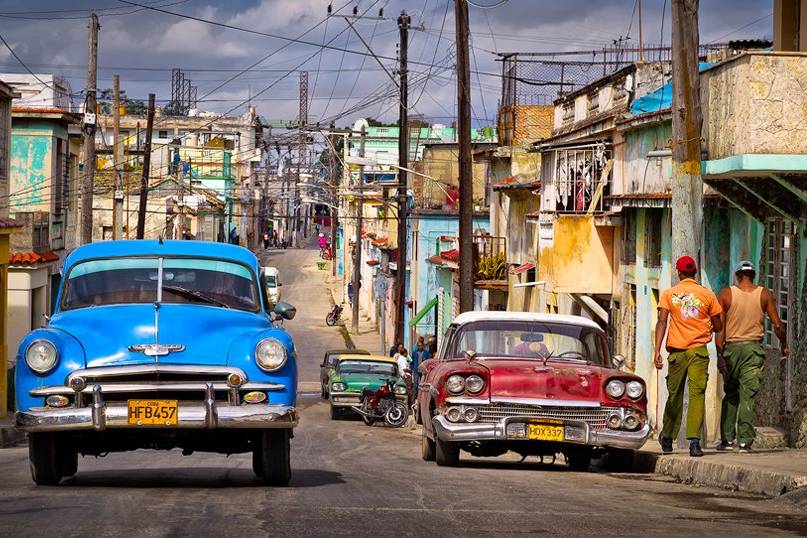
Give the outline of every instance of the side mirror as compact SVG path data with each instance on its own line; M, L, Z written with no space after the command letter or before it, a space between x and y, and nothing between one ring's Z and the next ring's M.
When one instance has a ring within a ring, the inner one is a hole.
M611 357L611 364L614 369L621 369L624 365L626 360L624 356L622 355L616 354Z
M287 320L291 320L295 317L296 313L296 308L292 305L288 303L280 301L276 304L273 310L274 313L282 318Z
M476 359L477 353L473 350L469 349L464 351L464 355L467 361L472 361Z

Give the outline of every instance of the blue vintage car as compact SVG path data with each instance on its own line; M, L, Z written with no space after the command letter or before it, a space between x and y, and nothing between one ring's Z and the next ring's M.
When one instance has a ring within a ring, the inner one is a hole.
M93 455L144 448L227 453L253 453L253 469L268 485L283 486L290 480L289 440L298 421L296 409L297 366L292 338L282 327L282 320L294 318L295 308L282 302L270 310L257 258L246 249L232 245L191 241L117 241L86 245L75 250L66 260L55 311L46 326L29 333L20 344L16 372L16 425L29 433L29 453L33 480L38 484L55 484L77 472L78 455Z

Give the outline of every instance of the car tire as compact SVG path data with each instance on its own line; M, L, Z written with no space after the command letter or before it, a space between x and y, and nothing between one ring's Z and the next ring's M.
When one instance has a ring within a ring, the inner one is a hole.
M578 472L584 472L588 471L591 464L592 456L591 451L581 451L579 452L574 452L566 455L568 466L571 471Z
M460 449L458 443L443 441L436 437L435 442L435 460L438 466L456 467L459 462L459 453Z
M422 448L422 459L425 461L434 461L436 456L435 455L435 442L429 439L424 428L422 431L422 438L421 442Z
M263 454L261 434L255 442L252 452L252 466L254 474L258 477L263 477Z
M323 399L327 399L328 397L325 387L322 383L321 386L321 398Z
M265 484L274 487L282 487L287 486L291 478L290 455L290 429L266 429L262 431L262 476Z
M63 447L60 451L58 456L60 472L63 478L71 477L76 474L78 465L78 453L73 447Z
M333 420L339 420L343 417L339 408L333 405L330 405L330 419Z
M58 485L62 477L61 471L63 466L60 463L61 457L57 434L48 432L29 433L29 456L31 473L33 481L38 485L50 486L54 485Z
M329 326L334 326L336 323L336 318L334 314L330 313L329 312L326 316L326 325Z

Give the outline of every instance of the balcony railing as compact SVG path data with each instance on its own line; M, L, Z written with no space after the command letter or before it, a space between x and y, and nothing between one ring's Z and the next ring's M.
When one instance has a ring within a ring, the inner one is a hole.
M544 187L544 210L559 213L600 213L607 209L605 200L609 192L612 163L611 148L601 143L591 144L552 150L547 153L550 176Z

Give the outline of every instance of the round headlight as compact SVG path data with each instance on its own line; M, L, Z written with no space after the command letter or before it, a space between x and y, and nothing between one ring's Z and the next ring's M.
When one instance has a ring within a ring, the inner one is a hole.
M457 407L452 407L447 410L446 415L447 419L452 422L457 422L461 419L462 415L461 410Z
M625 428L629 430L636 430L640 423L639 420L635 415L630 414L625 417L624 424Z
M623 423L623 419L619 413L613 413L608 416L607 423L609 428L613 429L617 429L621 427Z
M57 352L55 347L51 342L44 340L36 340L29 345L26 351L25 356L26 362L33 371L40 374L44 374L51 370L55 365L57 360Z
M464 377L455 374L448 377L446 381L446 388L449 392L454 394L458 394L464 391L465 387L465 381Z
M465 385L468 392L476 394L480 392L484 389L485 383L483 378L477 375L470 375L465 381Z
M279 341L273 338L266 338L257 344L255 354L257 363L263 370L270 371L274 371L279 369L286 363L287 357L285 346Z
M640 399L644 392L644 388L641 382L633 380L627 383L626 386L626 393L630 398L635 399Z
M616 399L620 398L624 395L625 391L625 383L619 380L612 380L607 383L606 388L606 393L611 397Z
M475 422L479 419L479 414L476 408L472 407L466 407L464 411L463 416L466 422Z
M341 392L345 390L346 388L345 384L340 382L334 382L331 387L333 391L337 392Z
M394 390L396 394L403 395L407 394L407 390L405 386L399 386L401 385L397 386L396 386Z

